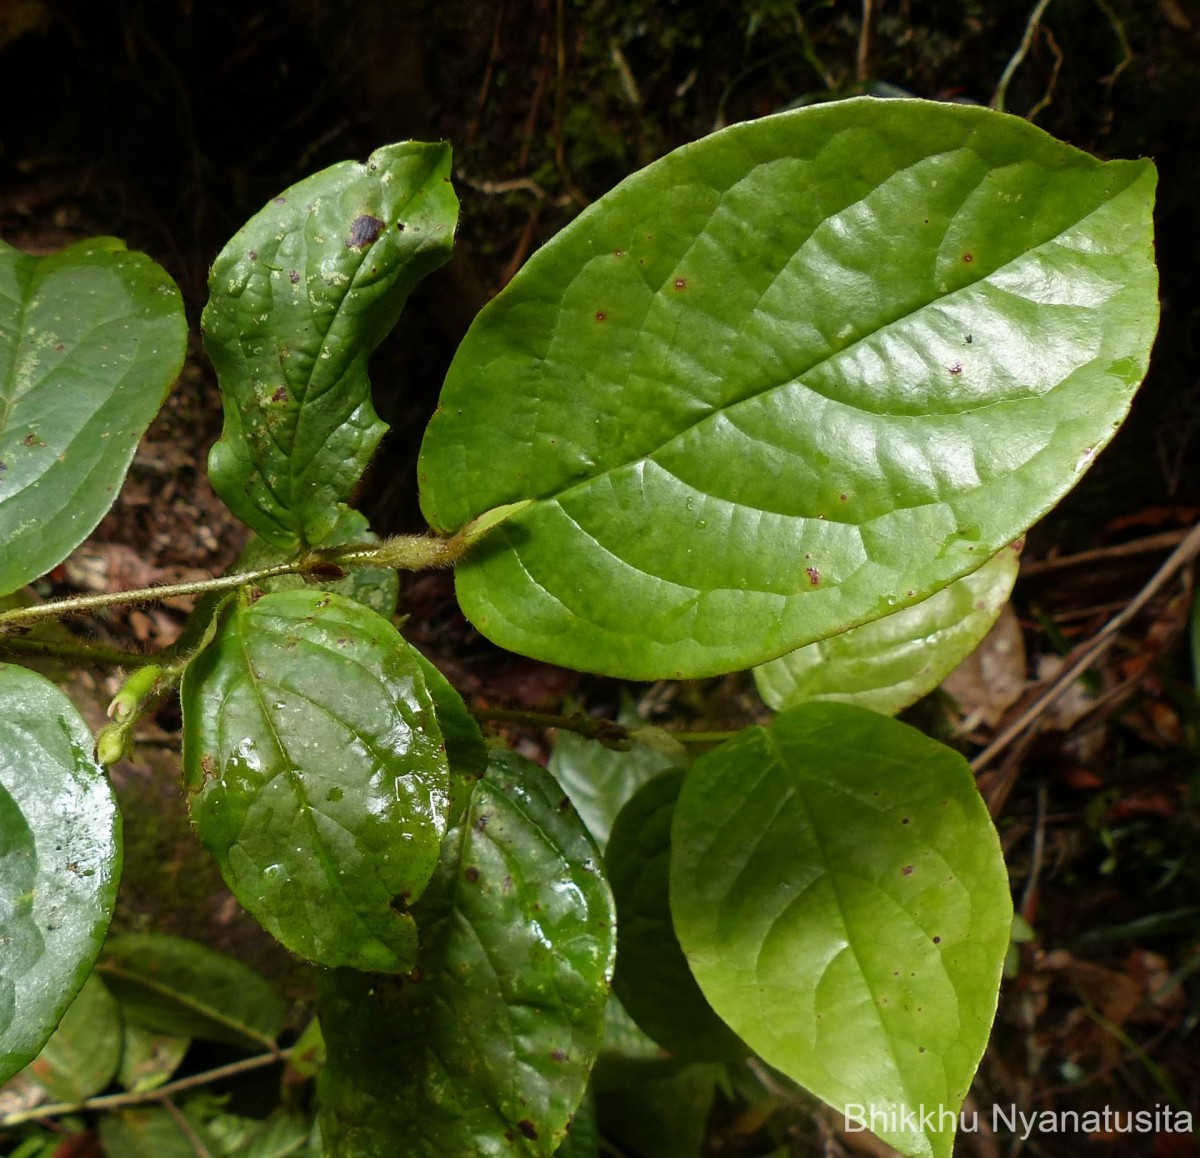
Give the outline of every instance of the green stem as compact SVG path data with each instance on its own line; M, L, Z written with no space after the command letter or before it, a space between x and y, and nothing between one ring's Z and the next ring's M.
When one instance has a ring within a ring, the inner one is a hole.
M0 636L0 652L10 652L27 655L71 659L83 663L130 668L135 668L155 663L158 657L150 654L137 653L97 644L32 639L14 636Z
M228 590L287 574L302 574L312 570L315 560L311 555L301 559L254 570L236 573L212 579L100 594L70 597L0 613L0 632L6 627L18 627L48 619L55 619L117 605L148 602Z
M6 1129L29 1122L81 1112L109 1110L164 1100L180 1093L287 1060L290 1050L277 1050L221 1066L148 1090L94 1097L79 1102L55 1103L8 1114L0 1119L0 1129Z

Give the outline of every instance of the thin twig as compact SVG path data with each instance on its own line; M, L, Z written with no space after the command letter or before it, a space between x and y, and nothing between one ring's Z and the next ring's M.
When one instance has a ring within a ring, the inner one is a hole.
M1096 562L1154 552L1175 547L1189 535L1189 528L1161 533L1106 547L1089 550L1070 555L1051 557L1040 560L1022 561L1019 575L1022 579L1047 572L1080 566L1088 566Z
M153 654L132 652L97 644L91 644L83 640L76 643L63 640L44 640L14 635L0 635L0 653L9 652L27 655L71 659L81 663L132 668L161 662L162 656Z
M1041 99L1026 113L1025 118L1032 123L1037 115L1051 104L1063 62L1064 57L1049 27L1045 27L1042 31L1054 57L1054 62L1046 90Z
M1051 0L1038 0L1027 22L1021 43L1008 62L1001 76L991 102L991 107L998 111L1004 111L1008 87L1014 74L1029 52L1042 18Z
M185 1137L197 1158L213 1158L212 1154L186 1117L176 1104L168 1098L159 1097L163 1109L171 1116L179 1130Z
M873 29L873 17L874 5L873 0L862 0L862 14L856 61L856 79L861 85L870 77L871 48Z
M1031 920L1029 913L1029 907L1036 897L1044 856L1047 795L1046 785L1044 781L1038 785L1036 815L1033 831L1033 839L1030 870L1027 878L1018 909L1019 914L1027 920Z
M1200 525L1198 523L1125 609L1114 617L1091 639L1073 649L1065 659L1064 667L1049 685L1020 716L1009 725L970 763L976 774L1044 714L1055 701L1112 645L1121 629L1183 568L1200 553Z
M164 1100L180 1093L284 1061L290 1056L290 1050L281 1050L246 1058L171 1082L150 1090L136 1091L90 1098L79 1102L53 1103L9 1114L0 1118L0 1129L7 1129L27 1122L82 1112L109 1110Z

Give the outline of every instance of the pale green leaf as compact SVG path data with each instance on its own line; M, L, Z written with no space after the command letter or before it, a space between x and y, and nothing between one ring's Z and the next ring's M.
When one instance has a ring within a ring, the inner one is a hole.
M944 1116L914 1126L904 1113L924 1106L957 1115L988 1039L1013 913L999 840L964 758L900 722L850 705L813 702L781 713L769 729L752 728L696 761L679 796L672 832L671 905L677 932L696 979L714 1009L762 1058L844 1113L878 1112L876 1134L905 1154L950 1158L954 1129Z
M510 752L495 752L486 777L477 782L462 821L447 834L438 871L416 910L422 940L418 971L410 978L371 976L342 970L322 978L319 1011L328 1051L319 1086L322 1131L330 1158L431 1158L554 1154L581 1099L602 1037L614 938L612 902L592 843L553 779L542 769Z
M96 237L43 258L23 254L0 241L0 594L10 592L55 566L88 535L115 500L138 443L180 371L186 350L187 327L180 294L169 276L146 255L128 252L121 241Z
M28 1072L57 1101L78 1102L102 1092L116 1075L122 1054L122 1021L118 1004L101 979L93 973L87 980L38 1056L28 1067Z
M168 1081L181 1063L191 1043L189 1038L173 1034L159 1033L134 1024L126 1024L124 1028L119 1077L120 1084L127 1090L137 1093L156 1088Z
M36 1057L90 973L102 945L115 902L121 866L121 828L115 799L105 774L92 758L92 734L70 700L48 680L22 668L0 664L0 925L5 943L0 958L0 1081L12 1075Z
M535 499L496 528L456 570L457 595L470 621L501 646L554 663L631 678L689 677L746 668L918 601L984 563L1058 501L1113 435L1146 368L1158 315L1151 215L1156 172L1148 161L1103 163L1051 138L1026 121L976 106L859 97L736 125L679 149L621 183L540 250L477 318L453 362L420 456L421 505L433 527L449 533L492 507Z
M343 162L304 180L271 201L235 235L214 262L210 277L210 299L203 316L206 346L218 375L225 405L225 430L209 456L213 486L237 516L268 541L281 549L326 539L386 428L371 405L368 356L395 324L412 287L450 257L458 205L450 185L450 147L408 142L380 148L365 163Z
M236 897L281 943L315 963L389 972L408 972L416 961L416 927L406 908L421 894L436 865L450 807L450 774L434 707L417 656L389 622L358 603L330 593L288 591L233 603L209 647L190 665L183 682L185 772L194 824Z
M756 684L766 704L778 710L812 700L827 700L851 703L891 716L931 691L982 641L999 615L1017 578L1020 545L1009 546L978 570L958 580L919 603L872 622L809 645L753 670Z

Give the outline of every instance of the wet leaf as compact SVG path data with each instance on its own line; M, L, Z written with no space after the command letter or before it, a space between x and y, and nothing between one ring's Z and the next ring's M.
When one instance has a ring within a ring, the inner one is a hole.
M408 294L419 280L450 258L458 206L449 182L449 146L408 142L380 148L364 163L342 162L302 181L271 201L236 234L214 262L210 277L210 299L203 316L206 348L217 372L225 405L225 426L208 462L214 488L238 517L274 546L287 549L304 540L315 545L326 540L386 428L372 406L367 368L370 354L396 323Z
M109 940L98 968L121 1006L125 1022L153 1032L223 1042L248 1050L270 1050L283 1027L287 1007L268 981L241 962L191 940L161 934L125 934Z
M416 654L389 622L359 604L334 594L291 591L233 604L210 646L190 665L183 683L185 777L192 793L190 808L198 833L216 859L231 890L261 924L291 950L319 964L385 972L410 970L416 961L416 927L407 909L421 894L436 865L450 807L450 774L434 707Z
M70 700L48 680L22 668L0 664L0 921L5 941L0 960L0 1080L11 1076L38 1054L87 978L104 939L115 902L121 866L121 830L117 806L106 776L91 756L92 734Z
M374 977L343 970L322 977L319 1012L329 1054L320 1078L321 1126L326 1145L341 1158L388 1158L400 1152L414 1158L499 1154L551 1155L562 1141L601 1041L614 941L612 902L590 839L552 778L542 769L510 752L494 752L487 776L475 785L466 815L446 837L438 871L416 910L422 941L418 970L412 978Z
M811 644L754 670L755 683L766 704L778 710L811 700L827 700L851 703L892 716L935 688L984 639L1004 607L1017 576L1020 548L1009 546L980 568L917 604L841 634Z
M949 1158L954 1132L942 1117L914 1127L899 1111L935 1107L957 1115L988 1039L1013 912L998 838L964 758L904 724L850 705L812 702L780 713L770 729L752 728L696 761L679 796L672 829L671 906L679 939L700 987L716 1011L760 1056L842 1112L897 1111L876 1133L905 1154Z
M26 255L0 241L0 595L12 591L57 565L89 534L114 501L139 441L181 370L186 347L187 329L181 297L171 278L146 255L128 252L121 241L96 237L46 257Z
M1151 219L1155 172L1148 161L1102 163L1053 139L1023 120L971 105L859 98L741 123L679 149L624 181L540 250L477 318L452 364L420 456L421 504L432 526L448 533L486 510L524 499L536 500L496 528L455 572L459 600L470 621L500 646L565 666L630 678L692 677L746 668L921 600L991 558L1062 497L1113 435L1145 370L1158 316Z

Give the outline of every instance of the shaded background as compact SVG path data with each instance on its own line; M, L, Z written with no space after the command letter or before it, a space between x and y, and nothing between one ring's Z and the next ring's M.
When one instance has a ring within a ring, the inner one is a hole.
M1027 574L1017 594L1030 655L1054 657L1133 596L1162 555L1107 556L1114 545L1189 526L1200 517L1200 294L1196 157L1200 146L1200 6L1187 0L1054 0L1028 29L1029 8L1002 0L378 0L0 0L0 236L27 250L47 253L76 238L110 232L157 258L180 283L194 327L211 259L246 218L285 186L322 167L407 137L452 141L462 218L455 260L422 285L371 365L378 411L393 427L358 499L380 532L418 530L415 456L449 359L475 312L544 240L633 169L717 127L800 103L867 91L989 103L1011 57L1028 33L1028 48L1007 89L1006 108L1103 157L1153 156L1161 171L1157 224L1164 314L1150 374L1127 424L1075 493L1031 535L1029 557L1099 549L1096 566ZM1194 975L1200 929L1195 695L1183 641L1187 591L1154 608L1099 680L1135 685L1100 723L1100 744L1081 748L1070 724L1025 752L1020 782L1008 785L1000 830L1032 933L981 1075L982 1090L1035 1107L1113 1102L1140 1107L1175 1096L1200 1112ZM221 427L216 388L202 351L194 347L180 384L138 455L119 504L74 559L51 578L57 589L124 587L228 567L245 536L208 490L203 459ZM131 848L121 921L202 936L284 973L289 966L238 919L211 868L198 867L170 767L171 710L159 715L167 759L160 767L146 754L125 774ZM554 710L567 694L610 713L619 701L615 685L495 653L459 617L446 575L410 579L403 600L409 632L473 698ZM664 718L697 726L738 726L763 709L739 679L638 690ZM92 626L125 642L162 645L179 625L166 611L138 611ZM738 1133L736 1098L709 1136L710 1153L765 1153L753 1130ZM1097 1154L1194 1154L1176 1139L1096 1141ZM1029 1153L1078 1154L1077 1143L1040 1140ZM934 701L921 722L946 733L944 707ZM545 755L541 737L516 735L533 755ZM807 1137L806 1146L849 1146L849 1141ZM1127 1037L1097 1030L1096 1013Z

